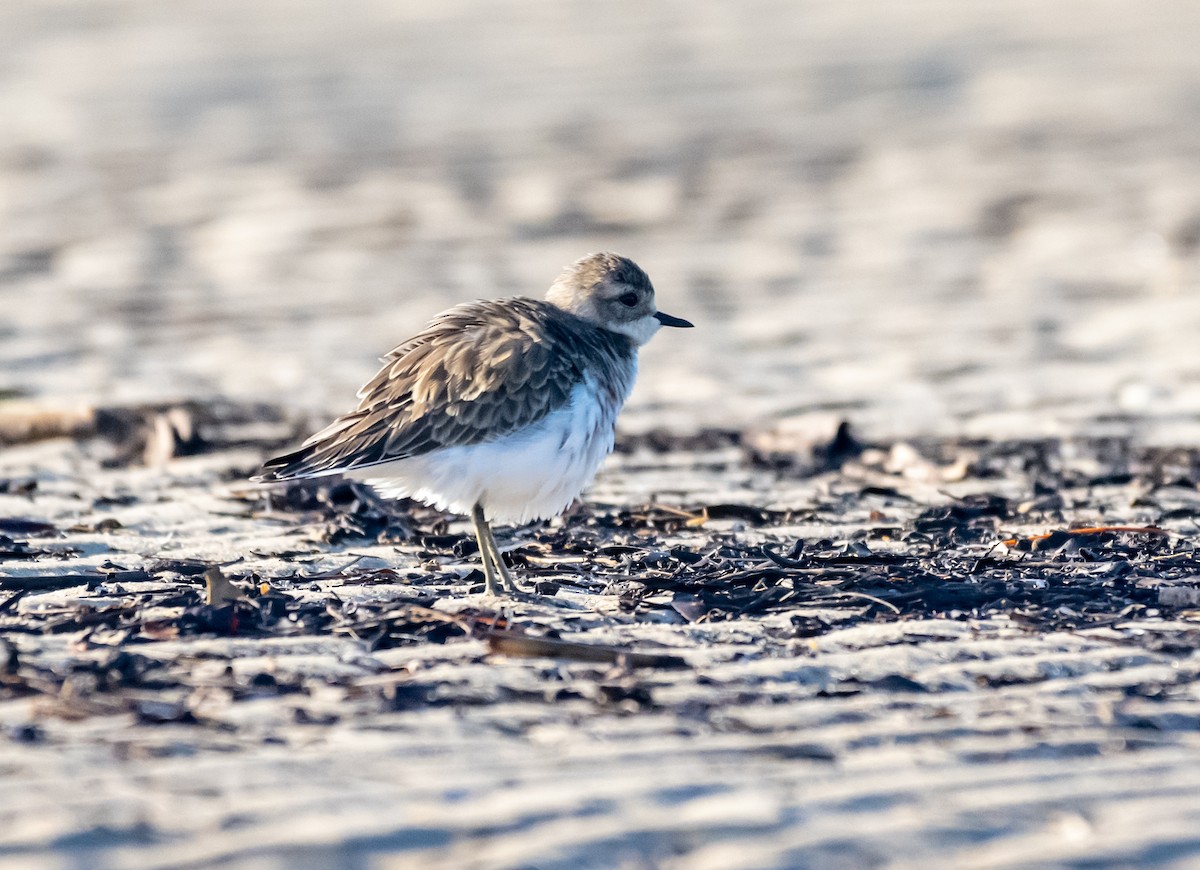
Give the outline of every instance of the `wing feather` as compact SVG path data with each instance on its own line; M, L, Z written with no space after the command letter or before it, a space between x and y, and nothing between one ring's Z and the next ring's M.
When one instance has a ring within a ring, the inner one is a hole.
M258 479L277 480L326 474L407 458L445 447L474 444L502 436L540 421L568 401L573 388L584 378L589 359L616 366L632 357L633 347L623 336L601 330L545 302L524 298L466 303L443 313L416 336L385 355L381 369L358 391L359 405L307 440L299 450L268 461Z

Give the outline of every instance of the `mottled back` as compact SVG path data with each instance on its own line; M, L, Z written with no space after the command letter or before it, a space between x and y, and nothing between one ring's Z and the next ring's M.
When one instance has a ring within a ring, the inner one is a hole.
M438 316L426 329L388 354L380 371L359 391L359 406L308 440L298 451L268 461L259 479L276 480L326 474L408 458L441 448L481 443L535 424L568 402L572 389L589 375L619 406L632 379L635 344L625 335L607 330L544 301L520 297L462 304Z

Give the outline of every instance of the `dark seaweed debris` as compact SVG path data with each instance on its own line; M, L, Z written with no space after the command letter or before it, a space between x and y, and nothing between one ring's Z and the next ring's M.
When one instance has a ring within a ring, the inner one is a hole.
M268 443L281 445L296 437L297 422L278 407L260 403L248 404L226 401L186 402L95 409L95 433L112 447L113 453L105 463L111 466L137 464L158 465L174 457L197 455L241 447L263 445L265 432L272 433Z
M326 543L361 542L388 544L409 541L418 536L435 537L444 534L449 516L409 500L382 499L367 485L338 477L289 481L283 486L264 486L257 490L242 491L241 499L254 507L257 515L294 515L299 522L319 526L319 538ZM266 514L260 509L265 500Z
M31 546L28 542L16 540L6 535L0 534L0 561L7 560L30 560L46 554L47 550Z
M24 443L59 437L72 437L78 440L100 439L107 447L106 466L113 467L142 464L159 465L174 457L195 455L244 446L280 446L297 438L304 424L279 407L261 403L242 403L224 400L210 400L72 409L41 408L36 406L8 411L0 420L0 445ZM32 492L32 484L0 480L0 493Z
M1159 585L1200 576L1195 547L1181 535L1070 531L1071 505L1091 506L1104 486L1135 492L1138 505L1161 507L1162 521L1197 517L1200 462L1195 451L1144 449L1122 439L1069 440L917 442L920 457L936 466L962 464L964 477L976 477L982 489L993 480L1022 481L1026 497L1015 498L984 491L926 506L903 522L866 522L845 540L805 540L769 534L769 529L818 516L833 521L872 516L878 503L914 507L897 476L895 487L880 485L877 476L864 483L840 470L829 471L831 499L794 510L773 510L750 504L647 505L606 510L580 505L563 527L537 524L518 533L522 544L509 552L509 561L546 594L565 587L616 592L629 612L669 608L690 621L735 618L802 607L834 607L861 610L864 620L936 616L962 619L1017 613L1023 624L1051 629L1084 627L1158 607ZM271 495L272 510L293 512L324 527L325 540L420 541L422 558L471 557L475 547L469 535L446 533L447 517L417 505L380 500L365 487L350 482L304 481ZM659 431L638 438L630 449L728 449L743 444L732 432L716 431L677 439ZM746 545L730 531L707 532L710 524L723 520L766 531L767 543ZM1041 539L1012 541L1006 531L1038 520L1063 526ZM782 477L811 471L811 454L798 466L772 455L770 466ZM840 459L870 470L872 458L857 441ZM682 548L667 539L698 534L706 544ZM851 443L847 428L839 426L835 442ZM745 457L749 465L762 463L754 448Z
M693 624L731 622L776 614L763 633L779 655L796 655L792 642L863 622L1007 618L1030 633L1114 628L1113 640L1168 653L1189 654L1200 640L1200 631L1156 630L1146 616L1183 621L1198 616L1200 555L1191 537L1200 513L1200 451L1147 449L1121 440L1007 442L921 441L905 452L862 444L815 472L811 449L794 464L776 449L768 459L727 433L681 438L683 447L712 449L711 461L736 465L781 482L804 480L812 497L788 510L731 502L576 507L562 522L535 524L513 532L507 555L526 588L551 597L576 590L613 595L629 621L649 617ZM224 566L233 593L206 602L203 575L214 566L197 560L159 559L136 569L113 564L100 571L33 575L11 569L0 581L0 640L33 633L70 634L74 648L95 652L87 661L56 669L28 667L8 640L0 646L0 698L36 695L50 700L62 716L131 711L143 722L203 722L195 694L220 690L232 698L308 694L312 679L271 674L227 675L201 686L184 663L155 657L157 642L185 637L348 637L367 651L487 638L495 650L625 668L647 660L657 667L678 666L671 656L605 651L574 641L563 618L540 616L514 621L490 610L439 609L440 599L479 585L478 571L462 575L461 562L476 555L470 534L450 531L450 517L413 503L382 500L361 484L334 478L243 490L239 497L249 514L282 520L323 541L397 545L414 569L371 568L354 563L316 575L298 569L270 575ZM371 684L340 678L393 711L442 703L483 703L467 687L460 694L389 672ZM619 681L597 682L589 695L597 704L633 709L654 703L641 685ZM924 473L955 476L959 498L929 485L911 486L905 469L893 467L899 454ZM0 536L0 554L22 562L44 557L46 548ZM72 535L38 520L11 519L4 528L27 535ZM26 607L39 592L79 588L68 604ZM367 600L344 594L347 586L393 587L393 594ZM676 450L668 433L657 433L635 449ZM812 528L838 528L837 538L808 533ZM837 692L875 690L843 683ZM1137 632L1115 631L1137 619Z
M1008 547L980 540L989 536L979 514L940 510L936 522L911 523L885 550L873 549L865 540L782 541L777 547L724 542L700 553L668 547L654 537L637 537L638 546L609 545L595 550L589 559L554 562L553 539L526 544L515 553L527 563L526 575L550 574L563 584L606 581L628 611L673 610L689 621L715 621L804 608L851 608L866 620L941 617L955 620L1019 614L1022 624L1047 630L1076 629L1114 621L1151 608L1163 610L1158 587L1165 581L1200 576L1200 556L1192 544L1153 534L1108 533L1055 535L1029 549ZM823 633L820 627L805 622L802 630L808 635Z

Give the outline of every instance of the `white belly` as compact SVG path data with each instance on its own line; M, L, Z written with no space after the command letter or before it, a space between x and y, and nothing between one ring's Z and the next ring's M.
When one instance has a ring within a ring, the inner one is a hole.
M348 471L345 476L368 483L386 498L408 497L454 513L469 515L475 504L482 504L488 520L509 525L554 516L566 509L592 479L614 442L614 423L621 406L603 407L590 380L575 387L568 403L533 426L495 440L474 445L444 448L419 456Z

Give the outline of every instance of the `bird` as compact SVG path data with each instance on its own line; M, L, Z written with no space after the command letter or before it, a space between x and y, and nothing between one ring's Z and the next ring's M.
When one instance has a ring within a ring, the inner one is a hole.
M488 595L520 594L496 542L491 526L521 524L560 515L582 493L614 446L616 419L635 382L638 350L663 327L691 328L692 322L657 311L654 288L646 272L628 257L603 251L582 257L562 271L542 299L520 296L463 303L440 313L421 331L383 356L381 369L357 392L358 405L306 440L298 449L267 460L253 480L271 482L338 474L368 484L383 498L409 498L471 519Z

